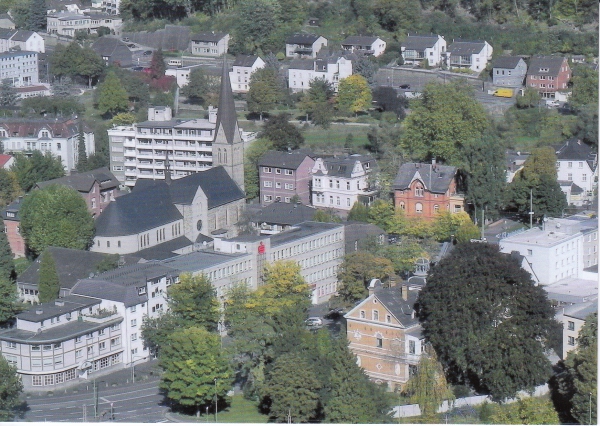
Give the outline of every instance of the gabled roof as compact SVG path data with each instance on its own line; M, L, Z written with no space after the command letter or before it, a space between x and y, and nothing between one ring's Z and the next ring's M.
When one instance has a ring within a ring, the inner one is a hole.
M422 181L428 191L435 193L445 193L448 189L457 172L457 168L452 166L425 164L427 163L405 163L400 167L393 184L393 189L403 190L409 188L412 181L416 178Z
M2 211L2 218L5 222L7 220L14 221L20 221L20 217L19 212L21 205L22 207L23 198L19 196L16 200L11 203L5 208ZM9 212L14 213L15 217L9 217L7 216L7 212Z
M560 72L561 67L565 58L561 57L553 56L535 56L531 58L530 63L528 69L528 74L537 75L541 74L546 75L558 76ZM540 69L548 69L548 72L540 72Z
M202 32L191 36L191 41L195 41L218 42L229 34L221 32L217 32L211 31L213 32Z
M252 67L256 61L259 57L258 55L237 55L235 61L234 61L232 66L247 67Z
M520 61L522 61L522 58L517 56L501 56L496 59L493 64L493 68L514 69L516 68Z
M287 37L285 41L286 44L304 44L311 45L320 37L319 35L311 34L310 34L297 33Z
M18 41L25 42L35 34L35 32L27 30L17 30L11 38L12 41Z
M375 292L362 302L347 313L344 317L350 318L352 313L359 309L368 301L375 299L392 315L396 318L403 328L409 328L419 325L419 323L414 307L418 297L418 291L412 289L409 283L403 283L394 287L386 288L376 287ZM402 299L402 284L409 286L407 300Z
M310 59L294 59L290 62L289 69L291 70L295 69L302 70L314 70L314 67L315 61Z
M56 265L60 286L60 288L72 288L78 280L88 278L90 274L96 272L97 265L104 260L107 255L102 253L98 253L81 250L53 247L49 247L46 249L51 255ZM40 255L17 279L17 283L21 284L38 285L39 281Z
M317 210L315 208L301 204L296 204L275 202L260 209L251 216L251 221L260 224L264 223L282 225L294 225L308 221L312 221Z
M80 192L89 192L92 188L95 182L99 182L101 191L102 190L119 187L119 182L115 176L110 171L107 166L92 171L80 173L74 173L70 175L47 181L37 183L36 186L41 189L53 184L57 184L67 186Z
M575 161L586 161L591 169L593 170L597 159L597 151L590 146L577 138L570 138L561 145L557 147L556 152L557 159L560 161L570 160Z
M219 101L216 126L217 134L222 125L227 143L232 144L236 141L234 140L240 138L235 107L226 58L224 58L221 76L221 84Z
M328 172L327 176L350 178L352 174L355 165L358 160L361 163L366 172L376 168L377 163L375 159L368 155L353 154L345 157L337 157L323 158L323 162ZM366 167L366 163L369 163L369 168Z
M92 45L92 49L98 54L103 57L108 57L110 62L118 61L123 66L127 66L132 63L132 53L124 42L115 37L110 37L104 36L97 39Z
M107 300L124 303L125 307L128 307L147 302L149 298L147 294L139 295L136 286L125 286L100 279L85 279L80 281L71 289L71 294L76 294L91 297L95 297Z
M258 166L276 167L281 168L296 170L308 156L312 158L313 154L309 151L301 150L286 152L271 150L261 156L258 162Z
M0 127L4 128L7 132L8 137L18 136L19 137L38 137L39 130L45 129L49 131L53 138L61 137L66 138L78 135L79 129L78 121L70 118L44 119L12 118L4 118L0 120ZM90 130L84 125L84 131L89 132Z
M418 35L408 35L406 39L401 44L402 47L405 47L406 50L414 50L421 51L427 48L432 48L439 39L439 35Z
M447 49L448 52L451 52L452 55L465 55L478 54L484 49L485 45L485 41L477 40L469 41L460 39L456 39Z
M340 44L345 45L371 45L380 37L374 36L349 36Z
M172 202L176 204L191 204L199 186L207 197L208 210L234 201L246 198L245 195L222 166L217 166L173 181L169 187Z
M9 160L13 158L13 156L6 154L0 154L0 168L4 167L5 165Z

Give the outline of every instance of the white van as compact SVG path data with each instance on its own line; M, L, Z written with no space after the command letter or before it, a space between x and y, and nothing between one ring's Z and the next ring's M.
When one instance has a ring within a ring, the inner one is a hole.
M170 59L168 63L169 66L180 67L182 67L182 60L180 59Z

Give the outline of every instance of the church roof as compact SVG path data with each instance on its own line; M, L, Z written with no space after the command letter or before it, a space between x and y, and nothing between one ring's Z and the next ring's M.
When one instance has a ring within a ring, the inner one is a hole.
M221 124L223 126L223 130L228 144L234 144L235 132L240 132L237 128L237 118L229 74L226 59L224 59L222 69L221 86L216 127L218 133ZM238 133L238 138L240 137Z
M222 166L217 166L205 171L202 171L173 181L169 188L172 202L178 204L191 204L199 186L207 197L208 210L225 204L245 198L245 195Z

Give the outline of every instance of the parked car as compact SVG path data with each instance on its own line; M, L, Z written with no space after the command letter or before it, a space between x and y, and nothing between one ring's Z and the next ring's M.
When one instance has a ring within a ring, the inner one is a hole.
M555 108L560 106L560 105L559 101L555 100L547 100L546 103L546 107L551 108Z
M406 90L410 89L410 85L408 84L403 84L399 86L401 89L405 89Z
M153 51L149 50L145 51L143 53L144 56L149 56L153 54Z
M336 320L342 317L344 314L345 313L343 309L341 308L334 308L336 309L331 309L325 316L326 319Z
M323 322L321 318L317 317L309 317L305 322L306 326L311 327L318 327L323 325Z
M132 70L138 72L140 72L144 70L144 67L138 66L134 67L133 66Z

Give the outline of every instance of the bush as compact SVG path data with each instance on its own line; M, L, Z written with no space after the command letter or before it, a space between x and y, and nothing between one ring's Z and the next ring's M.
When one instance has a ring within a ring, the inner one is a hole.
M464 385L456 385L454 386L453 387L453 392L456 398L464 398L469 396L470 394L470 388Z

